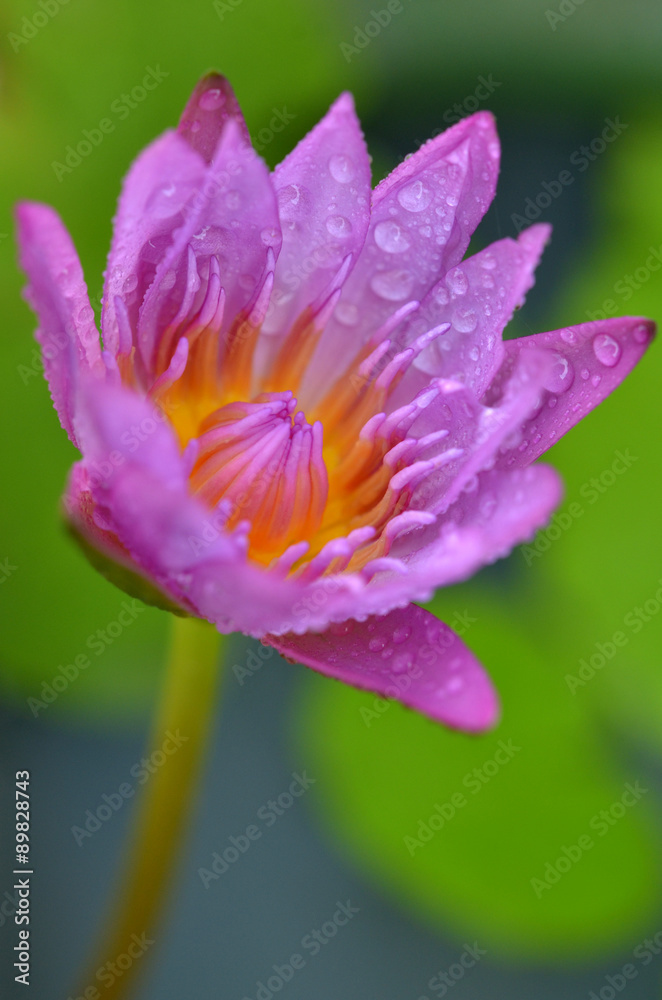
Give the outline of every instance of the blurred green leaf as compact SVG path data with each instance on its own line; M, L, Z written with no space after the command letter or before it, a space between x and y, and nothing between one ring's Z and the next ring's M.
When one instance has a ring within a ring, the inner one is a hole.
M615 394L561 441L549 454L567 482L566 508L573 501L580 504L584 514L535 562L555 579L570 618L577 620L576 607L581 607L581 628L570 622L575 648L572 658L575 673L581 658L600 664L600 648L612 643L614 632L623 632L626 640L576 695L581 701L598 701L607 718L628 736L651 746L658 754L662 747L662 603L655 595L662 597L662 543L659 387L662 381L662 356L659 343L654 343L644 359ZM634 121L628 143L614 149L596 195L599 226L597 248L587 258L557 307L554 326L608 314L643 315L662 320L662 268L652 250L662 257L662 200L658 192L662 145L658 116ZM617 451L628 454L629 468L615 475L612 468Z
M429 920L461 935L476 937L490 952L531 960L580 958L634 942L654 912L659 885L655 873L656 842L646 796L602 835L598 814L620 800L626 783L643 778L637 770L619 771L609 760L591 721L563 683L563 668L546 646L544 632L533 639L514 623L522 617L520 607L468 587L452 590L452 606L436 604L433 609L449 622L457 611L475 619L465 638L488 666L503 699L504 719L495 732L476 739L450 733L393 703L386 709L371 696L316 679L309 682L299 718L303 741L326 793L318 807L358 861L399 898ZM459 794L465 799L439 830L429 835L421 825ZM594 842L575 862L565 860L585 834ZM555 883L546 866L560 859L563 872ZM547 629L559 627L552 608ZM531 882L549 877L549 889Z

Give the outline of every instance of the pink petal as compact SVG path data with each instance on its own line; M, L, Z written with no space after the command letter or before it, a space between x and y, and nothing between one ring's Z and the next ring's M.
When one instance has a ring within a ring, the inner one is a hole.
M381 617L374 616L361 623L349 621L320 634L310 633L300 636L267 637L266 641L286 657L303 663L317 671L361 689L370 690L383 697L394 698L437 721L453 728L477 733L496 724L499 714L498 699L490 679L479 662L453 631L429 612L414 604Z
M250 136L239 105L232 88L226 78L216 72L211 72L201 79L195 88L181 116L177 131L200 156L209 164L212 160L216 151L222 130L229 119L233 119L238 125L245 142L250 145Z
M538 409L543 384L548 381L552 363L548 352L533 349L521 354L509 377L497 406L490 408L479 403L470 389L461 383L439 380L435 383L441 391L439 396L425 408L410 429L410 435L420 439L439 429L447 429L448 433L435 448L438 452L451 448L460 449L460 455L426 478L414 494L413 507L439 513L445 511L477 473L495 464L499 450L507 446L527 418ZM421 457L430 458L433 454L426 450Z
M474 230L493 198L498 170L499 146L492 115L482 112L463 120L426 144L394 170L374 191L369 232L359 260L345 285L335 316L328 325L316 356L316 372L311 377L311 386L318 390L338 367L346 364L347 352L357 349L388 317L409 300L421 300L436 281L461 260ZM355 324L343 323L352 307L358 311Z
M444 514L440 524L430 526L419 533L418 539L405 537L394 544L391 556L403 559L412 575L434 576L440 557L447 559L447 551L451 543L455 549L458 566L462 568L463 578L480 568L508 555L516 545L529 540L547 521L562 499L563 489L559 474L550 466L541 464L522 469L485 471L476 476ZM474 563L469 571L463 568L460 555L465 548L472 552ZM435 586L445 585L449 575L447 571Z
M151 368L160 336L180 310L188 279L189 248L193 253L198 273L203 282L202 295L210 272L210 257L217 257L220 268L220 280L226 296L223 326L220 335L221 342L234 318L253 301L264 279L268 259L278 255L281 239L276 200L268 169L251 147L247 146L237 123L231 118L225 126L215 157L198 186L198 192L189 205L171 246L161 255L153 282L142 304L138 324L141 351L147 368Z
M552 228L539 223L522 233L516 241L509 238L494 243L449 271L427 295L398 338L400 344L408 344L416 337L445 322L451 323L451 328L432 343L414 362L399 388L398 399L410 398L433 376L460 380L471 387L478 399L482 396L502 363L505 351L502 341L502 334L514 311L522 305L526 294L534 282L534 272Z
M184 487L187 482L186 470L181 456L178 442L165 414L148 399L121 385L86 381L81 382L78 396L74 426L86 467L93 481L106 490L119 469L130 465L144 468L158 475L164 487Z
M44 367L52 398L62 425L75 445L74 420L74 388L77 372L102 375L104 370L101 358L99 337L80 262L70 237L56 212L47 205L23 202L17 208L18 235L21 264L29 279L25 297L40 318L36 337L41 345Z
M506 359L486 395L486 400L497 398L516 361L532 347L549 350L555 362L541 396L539 408L523 425L519 439L508 453L500 458L499 463L502 467L527 465L541 455L612 392L639 361L651 341L655 331L655 324L640 317L625 317L592 322L506 342Z
M264 329L269 334L285 332L306 306L314 302L329 284L349 253L356 261L363 245L368 226L371 191L370 163L351 95L345 93L339 97L326 115L273 172L273 182L278 198L280 219L283 232L283 244L277 268L271 307Z
M124 182L114 222L113 236L107 266L103 297L102 325L105 348L115 355L120 343L115 299L121 297L127 310L131 329L137 330L138 312L146 292L154 278L157 266L173 240L175 231L181 226L186 205L200 186L205 172L205 163L182 137L173 132L167 132L144 150L134 162Z

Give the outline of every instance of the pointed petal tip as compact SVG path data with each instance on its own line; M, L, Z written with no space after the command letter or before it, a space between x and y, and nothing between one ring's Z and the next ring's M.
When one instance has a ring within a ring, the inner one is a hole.
M356 111L354 98L350 91L343 91L333 103L330 108L331 113L332 112L348 113L356 117Z
M188 143L208 164L212 160L224 128L231 122L237 123L243 141L250 145L250 138L239 103L227 78L215 71L209 71L196 85L183 112L176 130Z
M519 233L517 239L520 244L529 248L542 248L550 242L553 229L552 225L548 223L536 223Z
M407 707L451 728L471 733L479 733L494 726L500 717L499 701L489 676L474 655L451 629L422 607L411 604L383 615L372 616L364 622L349 620L324 632L269 637L269 641L282 655L357 688L372 691L383 697L394 698Z

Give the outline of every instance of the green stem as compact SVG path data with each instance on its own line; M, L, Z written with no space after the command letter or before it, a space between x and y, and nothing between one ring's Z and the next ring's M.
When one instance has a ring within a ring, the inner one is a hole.
M172 645L160 701L155 716L150 742L150 752L161 751L169 732L177 737L168 746L177 746L179 736L186 739L149 778L139 807L115 906L114 916L99 955L79 995L86 996L85 989L93 985L99 988L96 970L126 953L130 943L135 954L140 949L132 935L152 941L176 869L177 857L189 818L212 719L215 712L220 636L208 623L192 618L173 617ZM118 1000L127 996L144 962L140 956L109 985L102 983L103 1000Z

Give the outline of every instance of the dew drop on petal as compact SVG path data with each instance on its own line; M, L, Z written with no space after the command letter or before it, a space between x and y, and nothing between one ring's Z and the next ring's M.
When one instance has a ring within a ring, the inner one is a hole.
M642 324L635 328L633 332L633 336L636 342L642 344L646 343L649 339L650 335L648 328Z
M266 228L261 231L260 236L262 243L266 246L273 246L278 244L280 240L280 234L278 230L274 228Z
M391 668L393 674L400 675L406 672L413 664L413 657L411 653L406 653L406 652L397 655L394 659Z
M368 647L371 652L381 652L386 645L385 639L376 637L369 641Z
M239 192L235 190L232 190L227 193L225 197L225 203L228 209L235 211L241 207L241 196Z
M329 624L328 632L333 635L340 636L344 636L349 634L353 631L354 625L352 620L349 619L342 622L337 622Z
M224 97L220 89L211 89L204 92L201 96L198 102L199 106L204 110L209 111L215 110L222 105L224 101Z
M352 230L351 222L346 218L340 215L334 215L328 217L326 221L326 228L330 235L336 238L343 238L349 236Z
M601 376L597 374L592 376L591 381L592 385L596 388L598 387L601 381Z
M622 354L622 350L620 344L612 337L607 334L599 334L593 338L592 344L594 353L598 361L606 367L614 367L619 361Z
M453 327L461 333L470 333L476 328L478 320L476 312L471 309L458 309L453 313L452 320ZM477 360L476 356L473 360Z
M394 630L393 637L393 642L397 644L401 644L409 638L411 634L411 628L408 626L399 626Z
M75 320L77 324L83 324L94 321L94 311L90 304L85 304L81 306L76 315Z
M399 203L405 210L415 213L422 211L428 207L432 199L432 192L420 179L400 189L397 195L397 199Z
M138 282L138 278L136 274L132 271L125 279L123 283L122 289L124 294L129 294L133 292L137 288Z
M291 205L292 206L298 205L301 195L301 189L299 185L290 184L278 190L277 195L278 204L281 209Z
M335 154L330 159L328 164L331 175L337 182L345 184L350 183L354 176L354 166L351 160L346 156L342 154Z
M145 210L149 214L151 214L158 218L166 218L176 213L180 207L180 198L173 198L177 190L177 186L173 181L157 189L150 197L147 202Z
M335 310L334 315L339 322L346 326L354 326L358 321L359 315L359 311L357 306L351 303L345 302L339 302Z
M567 328L562 330L560 334L562 339L567 343L574 344L576 339L573 331Z
M409 249L411 245L411 240L407 234L396 222L390 221L384 221L377 224L374 231L374 238L379 248L390 254L403 252Z
M413 276L408 270L395 269L376 273L370 281L370 288L380 297L388 301L401 301L409 296L413 284Z
M554 365L544 382L544 388L551 392L560 394L568 390L574 381L574 370L569 360L559 353L554 354L555 361Z
M454 267L446 276L446 282L449 288L454 295L464 295L468 289L468 283L465 273L458 267Z
M590 374L589 370L587 368L583 368L580 373L582 380L587 381L590 375Z

